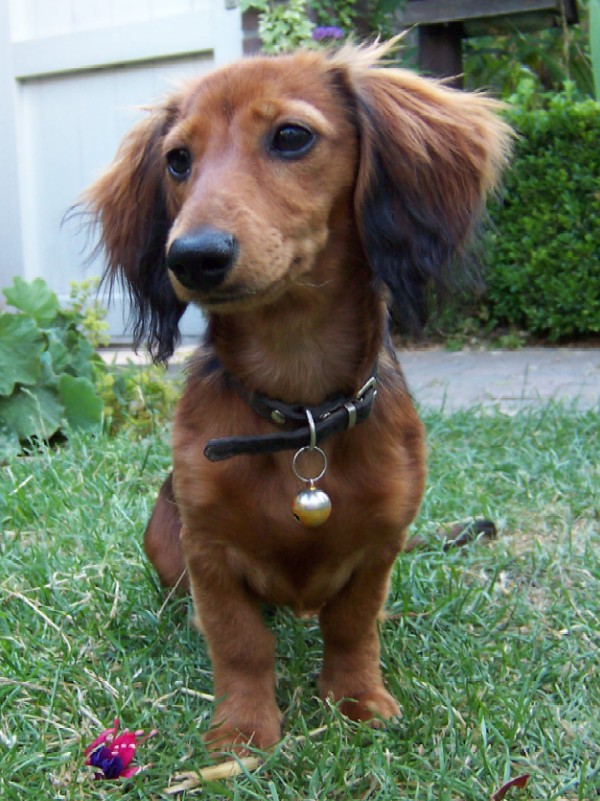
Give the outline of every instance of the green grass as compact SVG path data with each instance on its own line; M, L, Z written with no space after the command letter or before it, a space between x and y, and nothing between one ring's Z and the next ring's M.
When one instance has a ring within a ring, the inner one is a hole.
M349 723L315 698L321 639L315 621L300 621L281 611L269 619L278 632L278 696L285 715L285 739L257 771L182 794L179 798L313 800L485 801L507 779L530 772L528 788L510 791L509 799L589 801L600 793L600 580L599 487L600 418L598 414L552 405L515 415L426 414L431 450L428 491L415 530L428 535L440 522L482 514L499 522L499 539L446 554L437 545L399 559L382 630L384 672L403 709L402 720L379 732ZM210 763L199 736L209 720L211 704L198 694L211 692L211 673L204 643L191 625L189 602L165 598L143 556L140 540L156 491L169 466L168 435L146 439L125 432L114 438L77 438L64 448L0 467L0 795L3 801L115 798L159 799L176 773L199 770ZM82 750L117 714L129 728L159 728L159 735L142 746L139 760L152 766L127 784L93 783L83 764Z

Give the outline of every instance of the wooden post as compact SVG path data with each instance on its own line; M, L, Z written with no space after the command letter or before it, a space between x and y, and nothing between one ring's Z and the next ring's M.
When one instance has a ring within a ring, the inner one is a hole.
M422 72L437 77L452 78L449 84L462 89L462 47L463 27L460 21L446 24L419 26L419 67Z

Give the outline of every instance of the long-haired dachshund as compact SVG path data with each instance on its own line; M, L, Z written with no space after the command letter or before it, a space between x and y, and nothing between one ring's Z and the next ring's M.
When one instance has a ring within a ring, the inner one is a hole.
M457 262L507 158L510 131L495 113L497 104L483 96L456 91L407 71L378 65L390 45L245 59L193 81L155 108L128 135L111 167L88 191L86 201L101 226L109 279L123 279L134 302L136 343L146 342L155 360L166 361L178 340L178 322L188 302L200 305L209 319L205 341L192 364L173 428L173 473L163 486L145 535L145 549L165 586L188 585L213 663L216 710L205 740L211 749L272 746L280 737L281 715L275 699L274 638L263 622L261 603L289 606L295 613L317 612L325 647L318 689L352 719L377 723L399 712L381 677L378 618L386 597L390 573L421 500L425 477L424 433L389 340L387 318L391 304L397 319L411 329L422 325L432 289L443 289L455 282Z

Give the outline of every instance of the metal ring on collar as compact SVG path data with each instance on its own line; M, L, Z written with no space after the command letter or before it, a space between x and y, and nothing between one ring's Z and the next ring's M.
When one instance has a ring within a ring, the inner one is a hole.
M317 446L311 448L310 446L305 446L297 451L294 456L292 465L293 471L297 478L307 484L312 485L318 481L324 476L327 469L327 458L325 452ZM323 467L319 474L314 477L307 477L300 473L297 467L297 459L305 452L319 453L321 455L323 462Z

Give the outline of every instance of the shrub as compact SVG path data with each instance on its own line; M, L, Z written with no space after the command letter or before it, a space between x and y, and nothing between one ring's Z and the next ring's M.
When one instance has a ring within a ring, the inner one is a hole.
M73 285L70 301L67 308L60 308L58 298L40 277L29 283L17 276L11 286L2 291L14 312L0 312L0 463L25 448L30 450L37 443L67 436L70 429L100 430L102 426L111 434L128 425L138 435L154 431L159 423L170 418L180 389L180 382L166 376L163 367L131 365L121 368L109 368L96 352L96 346L106 344L105 311L96 300L90 300L97 282L89 281Z
M181 377L166 376L164 367L155 365L145 366L131 364L126 367L111 369L98 379L97 387L104 403L105 428L110 434L114 434L124 427L128 427L139 436L155 432L157 428L171 419L176 402L181 392Z
M264 52L272 53L282 53L311 42L311 36L314 25L308 18L307 0L291 0L283 3L272 0L242 0L240 8L243 12L251 10L259 11L259 34Z
M572 103L568 89L550 100L547 108L531 108L531 99L521 96L509 116L520 137L516 146L516 157L507 177L503 199L490 207L493 229L486 240L487 290L485 301L494 322L525 328L530 333L546 336L553 340L563 337L600 332L600 146L600 105L591 100Z
M575 25L562 24L540 30L521 30L517 28L503 35L485 35L464 39L464 64L465 86L470 89L490 88L497 95L506 97L516 91L519 84L525 77L533 77L545 91L560 92L566 77L576 84L579 92L584 96L593 95L593 78L590 60L590 38L588 31L590 25L587 0L579 0L578 5L580 23Z
M40 277L29 283L18 277L3 291L8 305L16 309L14 313L0 312L0 459L8 453L20 451L21 443L50 439L69 427L89 429L100 426L103 410L103 403L96 390L94 382L96 372L105 368L95 351L93 343L85 331L86 316L83 310L89 287L84 287L83 294L75 290L70 308L61 309L57 297ZM93 314L87 321L95 320L97 336L102 331Z

